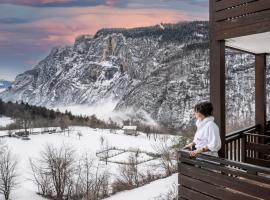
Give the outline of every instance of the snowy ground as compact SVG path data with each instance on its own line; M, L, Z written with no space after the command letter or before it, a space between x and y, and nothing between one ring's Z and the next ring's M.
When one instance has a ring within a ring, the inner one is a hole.
M12 199L21 200L41 200L42 198L36 194L37 189L31 180L32 176L29 163L29 158L38 158L41 152L47 144L52 144L58 146L65 144L71 145L77 152L79 157L87 153L88 153L98 160L96 156L96 152L101 150L101 137L105 139L109 146L129 150L139 149L148 152L154 152L153 147L156 144L161 141L169 141L174 136L159 136L159 140L155 141L153 137L149 138L143 134L137 137L133 136L128 136L121 133L120 129L117 134L110 133L110 130L97 129L93 129L86 127L71 127L71 131L70 135L61 133L50 134L46 133L47 134L30 135L30 140L23 140L16 138L4 138L5 142L16 156L19 161L18 173L20 174L19 180L20 184L18 188L12 197ZM158 180L141 188L119 194L118 194L108 199L113 200L115 199L120 200L124 199L127 200L138 199L137 194L141 192L146 197L140 197L139 200L148 200L157 196L161 193L166 192L167 185L172 185L176 180L175 175L167 179ZM158 159L138 165L142 171L150 170L157 174L162 172ZM112 177L116 177L118 174L118 169L119 165L114 163L109 163L105 167L109 169ZM118 161L127 162L128 154L121 154L114 158ZM144 159L149 159L148 155L142 153L141 158ZM78 131L82 133L82 137L79 139L78 134L77 136ZM42 131L42 129L36 129L33 131L37 132ZM6 134L8 131L2 131L1 134Z
M8 117L3 116L1 117L0 118L0 127L5 127L10 124L14 122L14 120L12 120L12 119Z
M0 93L4 92L6 89L7 88L0 88Z
M159 195L161 194L165 194L171 189L173 185L177 185L177 174L175 174L167 178L158 180L139 188L134 189L130 191L127 191L121 192L110 197L104 200L106 200L153 200L158 199Z

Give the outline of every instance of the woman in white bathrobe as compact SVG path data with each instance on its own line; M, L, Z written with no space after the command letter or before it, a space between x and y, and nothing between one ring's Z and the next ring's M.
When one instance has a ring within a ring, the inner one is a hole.
M221 146L221 141L220 136L219 129L215 122L214 121L214 117L212 116L213 108L212 104L209 102L204 102L197 104L194 108L195 116L197 120L196 122L197 130L194 137L193 142L192 142L184 147L184 149L188 149L190 150L190 154L192 157L196 157L197 155L202 153L205 154L218 157L218 151L220 150ZM194 148L195 145L195 150Z

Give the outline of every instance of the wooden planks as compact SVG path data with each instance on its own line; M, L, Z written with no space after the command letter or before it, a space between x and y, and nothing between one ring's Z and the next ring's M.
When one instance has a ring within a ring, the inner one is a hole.
M270 168L270 160L266 160L257 158L247 157L246 160L247 163L252 163L250 164L264 166Z
M257 21L258 22L253 22L253 18L249 18L250 21L248 25L244 25L240 22L236 24L234 28L230 28L222 30L220 30L216 29L216 30L214 33L214 38L217 40L222 40L230 38L238 37L255 34L259 33L268 32L270 31L270 21L263 18ZM267 16L267 19L270 19L270 16Z
M248 142L246 143L246 147L249 151L250 150L256 151L263 154L267 154L270 155L270 145L263 144L259 144Z
M190 159L187 152L180 151L181 156L179 158L180 163L179 166L179 171L181 171L180 167L183 164L191 165L196 166L194 165L199 166L209 170L214 170L219 171L225 174L230 174L234 176L244 177L255 181L259 181L270 185L270 169L266 167L263 167L251 164L238 162L214 157L202 155L199 156L199 160L197 159ZM258 176L255 174L267 174L269 177L267 178L262 176Z
M215 11L218 11L231 8L232 7L238 6L251 2L258 1L256 0L229 0L231 1L225 0L220 0L222 1L217 1L215 4Z
M215 199L230 200L237 200L241 199L250 200L257 200L259 199L251 196L245 195L241 193L233 192L232 191L220 186L210 184L206 182L204 182L200 180L194 179L190 177L184 175L180 175L180 185L182 185L195 191L199 191L203 194L207 196L217 198Z
M182 186L180 186L179 191L179 195L180 199L179 200L182 198L190 200L196 199L201 200L216 200L216 198L211 197L207 195L201 193L193 190L189 188Z
M270 0L222 0L218 1L214 0L210 0L210 25L211 35L210 39L216 40L220 40L254 34L266 32L270 31Z
M240 17L244 17L249 14L258 12L270 9L270 1L268 0L260 0L256 1L251 1L250 3L242 4L241 6L237 6L230 9L226 9L221 11L215 12L215 21L221 21L233 18ZM228 2L230 2L229 0Z
M215 23L215 27L216 31L220 31L223 30L236 28L240 26L245 26L250 25L255 23L259 23L263 21L267 21L269 20L269 16L270 10L265 10L263 11L262 11L252 15L248 15L244 17L232 19L231 20L227 20L218 22Z
M194 200L192 199L213 200L237 200L241 199L250 200L267 200L270 195L270 169L249 164L232 161L220 158L202 155L195 159L190 158L187 151L181 151L180 152L178 169L179 173L178 181L179 185L179 199Z
M221 173L217 173L203 169L198 168L196 167L183 164L181 167L180 173L183 175L187 176L206 182L215 186L220 186L225 188L229 188L233 190L242 192L251 196L266 199L269 197L270 193L270 189L261 185L253 184L249 182L232 177L223 175ZM180 180L181 182L181 178L180 176Z

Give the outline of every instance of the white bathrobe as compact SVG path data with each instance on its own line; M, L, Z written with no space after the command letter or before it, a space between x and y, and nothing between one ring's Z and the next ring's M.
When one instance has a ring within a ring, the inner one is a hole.
M207 117L202 120L197 120L196 122L197 130L195 134L193 142L195 143L195 147L196 149L200 149L207 146L210 151L208 152L204 152L204 154L205 154L218 157L218 151L220 150L221 146L221 141L220 136L219 129L215 122L214 121L214 117L210 116L211 117Z

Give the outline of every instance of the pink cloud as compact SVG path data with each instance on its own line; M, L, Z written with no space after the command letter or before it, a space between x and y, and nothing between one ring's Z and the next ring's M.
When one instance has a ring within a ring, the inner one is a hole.
M4 25L0 27L0 42L1 46L0 50L6 53L9 52L14 55L14 51L18 54L24 54L17 56L32 57L23 64L34 64L36 59L38 60L42 57L35 57L36 52L40 52L40 55L45 56L52 47L62 45L73 44L76 37L80 35L87 34L94 35L99 30L103 28L130 28L155 25L161 23L175 23L181 21L185 21L204 18L204 16L193 16L188 13L175 10L157 9L124 9L106 6L95 6L97 7L78 8L63 8L43 9L39 9L43 18L39 20L27 23L17 24L14 26Z
M155 25L161 23L175 23L181 21L185 21L195 19L186 13L174 10L152 9L123 9L105 6L96 6L98 7L78 8L69 9L69 8L56 10L57 14L49 13L56 16L29 23L20 25L23 29L36 29L48 34L39 41L47 45L69 44L73 43L76 37L83 34L90 34L94 35L96 31L102 28L129 28Z
M116 6L118 2L118 0L106 0L105 5L110 6Z

